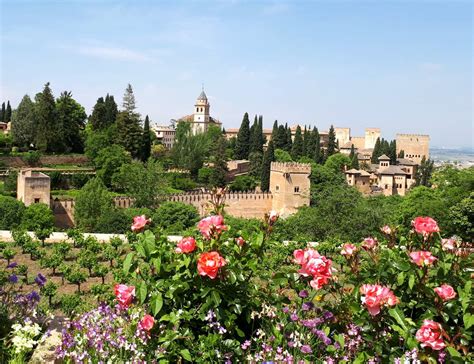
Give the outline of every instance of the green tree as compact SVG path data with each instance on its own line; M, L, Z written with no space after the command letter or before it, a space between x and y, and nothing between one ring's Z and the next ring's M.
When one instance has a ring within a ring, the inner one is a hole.
M32 231L36 231L42 229L52 229L54 226L54 216L52 211L49 206L43 203L37 203L31 205L27 207L23 214L22 223L23 229Z
M128 84L124 94L122 106L123 106L124 111L131 115L135 115L134 114L139 116L136 112L136 103L135 98L131 84Z
M12 113L12 109L10 103L10 101L7 101L7 105L6 110L4 116L5 114L4 120L5 122L9 122L11 121Z
M113 178L113 184L116 188L124 191L126 195L134 199L134 207L145 207L152 208L156 206L159 201L160 196L165 189L167 181L162 168L159 162L150 159L146 164L139 162L134 162L122 165L117 173Z
M280 162L293 162L293 160L290 154L285 150L280 149L276 149L274 153L274 157L275 161Z
M194 206L185 204L180 202L163 202L155 211L155 212L152 216L152 220L156 226L164 230L168 233L181 233L185 230L193 226L198 222L199 218L198 212Z
M340 153L337 153L330 156L329 156L324 165L326 167L336 172L342 173L344 171L344 167L350 166L352 161L350 160L348 156Z
M130 155L126 152L124 148L118 145L112 145L99 151L97 156L94 160L94 164L96 168L97 172L97 177L99 177L107 187L110 187L115 174L118 172L122 165L132 162L131 161Z
M378 158L382 155L381 150L381 143L380 138L377 138L376 142L374 146L371 158L371 163L374 164L378 164Z
M140 116L136 111L135 97L131 86L129 83L128 85L123 98L123 107L124 111L119 112L116 119L117 131L117 138L118 144L122 145L128 152L130 152L133 158L138 158L140 155L142 144L142 137L143 131L141 125Z
M321 163L321 154L320 135L317 127L313 128L312 133L313 143L314 143L312 155L310 155L316 164L317 163Z
M224 187L226 184L226 175L228 171L227 164L225 157L225 140L222 135L217 142L217 147L216 152L212 159L213 162L212 173L210 177L209 184L213 187Z
M260 177L262 173L263 153L259 152L251 152L249 156L249 172L250 176L257 178L261 178Z
M6 114L5 102L2 102L2 105L0 113L0 121L5 122Z
M350 167L358 170L360 167L358 159L358 157L357 153L355 154L354 154L351 160L351 162Z
M286 130L283 124L278 126L278 131L276 135L276 138L272 138L272 139L274 142L274 148L277 149L284 149L286 146L286 139L287 137Z
M100 178L94 178L87 182L85 186L80 190L77 196L75 206L75 221L77 226L84 231L94 231L100 217L111 213L114 208L114 205L112 196L103 183Z
M453 234L460 236L463 240L468 241L472 241L474 237L474 192L471 192L470 195L462 200L457 204L451 207L449 211L448 218L449 231Z
M0 195L0 230L12 230L20 225L25 209L25 207L23 203L12 197Z
M292 150L292 132L291 127L288 127L286 123L285 125L286 139L284 150L290 153Z
M279 121L275 120L273 125L271 139L272 140L273 140L275 144L276 139L277 141L279 130L278 122Z
M146 115L144 125L143 135L142 146L141 159L144 163L145 162L149 159L151 152L151 137L150 124L149 120L148 115Z
M427 161L424 155L421 161L421 162L416 171L415 180L415 185L418 186L425 186L430 187L431 185L431 178L434 168L434 162L429 159Z
M275 160L273 139L269 141L268 147L264 154L262 165L261 186L261 190L265 192L268 192L270 187L270 181L271 163Z
M116 129L115 124L107 129L94 131L88 126L86 128L85 153L89 160L94 161L98 155L100 150L101 150L112 145L116 139Z
M231 183L229 187L230 191L238 191L242 192L249 191L254 191L257 185L254 178L250 177L250 176L243 175L241 176L237 176L233 182Z
M390 158L390 162L392 165L396 165L397 161L396 144L396 140L392 140L389 146L390 152L388 155Z
M89 123L91 126L92 130L96 131L104 129L108 126L107 119L107 109L103 97L99 97L96 103L93 108L92 114L89 118Z
M299 159L303 155L304 149L304 143L302 135L301 127L298 125L295 133L295 137L293 143L291 153L292 158L295 160Z
M36 135L35 136L35 145L37 149L43 152L50 151L54 146L57 140L61 140L60 130L58 130L58 125L56 121L56 107L55 100L48 82L45 85L43 92L39 93L35 96L35 106L34 110Z
M305 124L303 135L303 151L302 156L308 156L308 150L310 149L309 144L313 143L312 142L311 137L311 130L307 128L307 127Z
M399 155L398 153L398 158L404 158L405 157L405 153L404 150L400 150Z
M248 159L249 154L250 150L250 131L249 127L250 123L249 120L248 113L245 113L237 136L236 144L234 154L235 158L239 160L242 159Z
M328 136L329 140L328 139L327 154L328 157L331 156L337 152L338 146L337 144L335 131L333 125L331 125Z
M352 160L355 154L355 148L353 143L351 146L350 154L349 155L349 159L351 159Z
M62 142L63 145L61 149L56 148L56 151L82 153L84 148L83 141L81 137L81 131L84 129L87 116L83 107L73 99L71 93L64 91L56 101L57 121L61 130L60 134L63 137Z
M15 111L12 116L11 127L11 131L13 139L14 144L20 147L28 147L34 142L35 138L35 121L34 112L35 106L33 102L27 94L22 99L18 107Z
M114 99L114 96L107 94L105 98L105 123L106 127L110 127L109 126L114 124L115 123L118 112L118 108L116 103Z

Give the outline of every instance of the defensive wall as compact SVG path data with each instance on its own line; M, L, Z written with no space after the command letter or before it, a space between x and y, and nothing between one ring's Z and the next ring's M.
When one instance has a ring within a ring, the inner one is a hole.
M89 163L89 159L84 155L42 155L39 160L38 165L51 165L60 164L81 165L85 165ZM4 165L5 167L14 168L28 167L29 166L22 156L0 156L0 165Z

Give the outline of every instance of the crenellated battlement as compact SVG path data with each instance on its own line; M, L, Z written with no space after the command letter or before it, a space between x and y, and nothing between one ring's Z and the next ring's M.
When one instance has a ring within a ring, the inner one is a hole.
M274 172L287 173L306 174L310 174L311 172L311 165L309 164L294 162L272 162L271 165L271 171Z
M397 133L396 136L399 137L409 137L428 138L429 140L430 136L429 135L423 134L409 134Z

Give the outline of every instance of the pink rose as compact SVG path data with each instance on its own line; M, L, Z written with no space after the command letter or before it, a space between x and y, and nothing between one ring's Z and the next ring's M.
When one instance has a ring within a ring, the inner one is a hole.
M206 275L212 279L215 279L217 275L220 268L226 265L225 259L219 255L219 253L215 251L210 252L202 253L197 262L198 273L203 276L207 276Z
M443 342L442 335L443 330L441 325L436 322L431 320L425 319L421 328L417 331L416 336L417 341L421 342L421 346L424 347L428 346L434 350L440 350L446 347L445 343Z
M425 236L440 231L436 221L430 217L416 217L412 222L412 224L416 232L419 233L423 234Z
M376 238L368 237L369 238L365 238L362 244L362 248L363 248L366 250L371 250L375 248L377 246L378 242Z
M447 301L455 298L456 297L456 293L452 286L445 284L444 284L439 287L434 288L434 290L443 301Z
M151 222L151 219L146 219L146 216L144 215L140 215L142 216L137 216L133 218L133 223L131 227L131 230L134 232L139 232L145 228L145 226Z
M320 289L325 285L328 283L328 278L323 276L315 276L310 282L311 287L312 287L315 289Z
M198 228L205 239L211 239L211 237L219 236L222 231L227 230L227 226L224 225L224 218L220 215L215 215L202 219L198 224Z
M241 237L236 238L235 240L238 246L239 245L241 247L243 247L244 246L246 242L243 237L239 236Z
M320 289L323 285L327 284L332 275L332 261L324 256L320 255L317 251L311 248L306 248L305 250L299 249L294 251L293 255L295 259L295 263L301 265L301 269L298 271L301 275L306 277L310 276L314 279L310 283L311 286L316 289Z
M178 253L190 253L194 251L196 247L196 242L194 238L192 237L185 237L177 244L177 248L174 250Z
M135 295L135 287L133 286L129 286L122 284L116 284L114 288L114 292L117 299L120 305L124 308L128 307L131 303L132 302Z
M390 226L386 225L382 227L381 230L384 234L389 235L392 233L392 228L391 230Z
M344 244L341 251L341 255L343 255L347 258L353 256L356 251L357 251L357 247L355 245L350 243L345 243L347 244Z
M437 258L432 255L431 252L427 251L416 251L410 253L410 256L413 262L420 267L424 265L428 266L432 264L433 262L437 260Z
M453 251L455 248L457 244L457 243L456 239L452 238L448 238L450 239L443 239L441 240L442 250L445 251Z
M139 327L143 330L148 332L153 328L154 324L154 319L151 315L147 314L146 313L139 323Z
M365 296L361 296L362 303L366 306L369 312L373 316L379 314L382 306L393 306L398 303L398 299L391 290L387 287L375 284L364 284L360 289L360 293Z
M277 221L279 217L279 213L274 210L271 210L269 214L269 225L273 225Z

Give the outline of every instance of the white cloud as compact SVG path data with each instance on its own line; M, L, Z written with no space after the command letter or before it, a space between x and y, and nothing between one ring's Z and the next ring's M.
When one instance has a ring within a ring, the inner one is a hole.
M99 58L116 60L135 61L144 62L149 61L152 59L144 53L125 48L117 47L98 46L94 46L84 45L74 49L80 54Z

